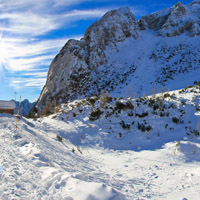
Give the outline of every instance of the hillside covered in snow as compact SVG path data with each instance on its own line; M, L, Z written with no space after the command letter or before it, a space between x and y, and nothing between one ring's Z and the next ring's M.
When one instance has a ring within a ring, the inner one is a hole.
M25 199L59 200L126 200L151 199L158 200L163 199L198 200L200 195L199 171L200 153L200 94L200 82L185 89L138 98L112 98L106 92L100 97L95 96L90 98L77 100L57 107L55 113L51 115L33 119L21 118L18 122L18 130L15 126L16 122L15 116L0 113L0 127L1 131L0 138L0 200L14 199L19 200Z
M100 94L103 90L107 90L113 96L133 97L134 93L141 97L145 93L148 95L152 94L152 89L155 85L158 93L162 88L173 90L183 88L194 83L194 81L199 81L200 65L199 55L200 51L199 43L200 31L200 22L199 18L200 8L200 1L194 1L193 3L186 5L178 3L174 6L143 17L138 21L128 8L122 8L110 11L103 16L100 20L93 23L85 32L84 37L80 40L69 40L52 62L48 72L47 80L42 92L37 102L36 107L39 111L43 108L53 106L73 100Z

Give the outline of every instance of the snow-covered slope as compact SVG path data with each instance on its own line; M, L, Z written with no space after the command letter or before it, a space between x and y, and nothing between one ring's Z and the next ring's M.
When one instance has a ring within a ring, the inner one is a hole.
M57 142L55 133L46 130L49 124L29 121L24 118L21 119L19 123L18 130L15 129L15 117L10 115L1 114L0 119L0 130L1 128L0 141L1 144L0 149L0 163L1 167L0 176L0 200L36 200L40 199L45 200L70 200L74 199L79 200L91 200L95 199L102 200L124 200L125 198L121 193L103 183L99 176L99 181L90 180L86 178L86 173L98 173L98 166L97 161L92 161L92 154L86 157L73 153L70 146L66 143Z
M200 155L200 129L199 125L200 117L200 82L194 86L181 90L135 99L111 98L105 92L100 99L96 97L74 101L57 108L58 112L50 116L34 119L20 118L18 124L18 131L15 126L16 119L13 115L0 114L0 186L0 200L12 199L19 200L73 200L127 200L150 199L159 200L163 199L198 200L200 195L199 189L200 185L199 181L200 177L199 169Z
M106 89L113 95L118 96L133 96L134 92L139 96L152 93L152 89L155 85L158 93L163 86L167 90L179 89L191 84L199 79L198 75L200 72L200 62L199 58L200 48L199 44L200 26L199 14L200 12L200 5L199 1L195 1L187 6L179 3L174 6L143 17L138 22L128 8L122 8L108 12L98 21L94 22L85 32L84 38L80 40L69 40L52 62L48 74L47 81L39 98L36 106L39 110L44 107L54 106L63 102L95 95Z

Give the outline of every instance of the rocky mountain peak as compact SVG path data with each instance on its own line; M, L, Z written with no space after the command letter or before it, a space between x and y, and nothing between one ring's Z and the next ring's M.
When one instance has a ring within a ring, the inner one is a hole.
M102 90L115 91L121 91L133 84L140 96L143 91L142 87L152 87L152 84L160 84L163 86L170 80L176 79L174 77L200 68L199 55L199 46L197 41L200 34L200 18L199 20L200 6L199 1L195 0L192 4L184 5L180 2L174 6L151 14L143 17L138 22L135 17L131 12L129 8L122 8L108 12L99 20L94 22L85 32L84 37L80 40L69 40L64 46L52 62L48 74L46 83L36 105L39 110L45 107L50 107L71 100L88 97L99 94ZM182 35L177 41L177 37Z
M131 37L135 39L139 38L138 37L139 26L135 17L131 12L129 8L125 7L127 8L121 8L117 10L113 10L108 12L99 20L95 22L85 31L84 38L85 42L87 46L87 51L89 52L89 56L87 61L90 68L94 68L106 62L104 53L105 49L105 47L109 45L115 48L117 42L123 42L126 38Z
M173 37L179 35L183 33L187 33L192 37L200 34L197 30L199 29L196 27L200 25L200 21L198 17L199 13L200 13L199 0L196 0L198 1L194 1L192 4L186 5L185 5L180 2L179 2L174 6L154 13L143 17L140 19L139 24L142 30L151 29L152 29L157 32L159 36L169 37Z
M40 107L44 105L51 104L55 105L60 101L77 98L77 95L93 94L97 94L104 86L100 88L96 85L96 81L94 77L98 70L97 68L107 62L105 52L106 46L109 46L115 49L118 42L122 42L129 38L137 39L138 37L139 26L135 17L131 12L129 8L120 8L120 9L107 12L100 20L94 22L85 32L84 37L80 41L76 40L69 40L61 50L59 54L55 58L52 63L49 70L46 84L41 94L37 105ZM88 92L88 87L90 88L89 94Z
M173 7L175 8L171 10L171 16L173 16L175 18L182 17L186 15L187 14L188 14L186 7L180 2L179 2Z
M125 7L126 8L121 8L117 10L113 10L108 12L98 21L94 23L86 30L84 35L84 39L92 45L97 43L103 43L105 46L109 43L114 43L123 41L127 37L132 37L136 39L137 40L139 27L137 21L135 17L131 12L129 8Z
M189 5L200 4L200 0L195 0Z

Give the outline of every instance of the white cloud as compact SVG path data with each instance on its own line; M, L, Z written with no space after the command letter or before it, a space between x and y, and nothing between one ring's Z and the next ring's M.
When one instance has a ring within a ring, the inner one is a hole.
M11 70L12 71L17 71L28 70L36 66L41 65L41 66L44 65L49 65L51 61L53 58L53 56L52 56L46 55L48 56L40 56L33 58L29 58L13 59L13 58L8 60L7 63L7 69Z
M32 36L41 35L53 30L54 30L60 27L58 23L54 23L54 21L50 15L44 16L46 15L41 15L36 13L28 12L24 12L22 13L2 14L1 13L0 18L1 20L5 20L7 21L6 26L7 31L17 34L23 35L24 34L30 35Z
M54 5L53 5L54 7L63 6L70 6L82 3L90 2L94 2L94 0L54 0ZM104 2L109 1L107 0L95 0L95 2ZM120 0L109 0L111 2L122 1Z
M64 14L50 14L32 13L32 11L27 11L22 13L2 14L0 16L0 20L4 20L7 21L6 25L0 26L0 30L10 32L16 34L31 36L36 36L43 35L51 31L56 30L64 26L68 25L77 20L94 18L99 17L100 17L107 11L105 10L101 10L97 9L95 10L73 10L68 12Z
M91 18L100 17L108 11L107 9L95 9L91 10L73 10L67 13L60 17L67 19L70 19L74 21L74 20L81 19L86 19Z
M77 4L88 1L86 0L54 0L54 7L59 6L69 6Z
M8 80L10 81L10 86L15 89L17 90L22 88L22 86L25 88L30 87L34 87L40 89L42 89L45 83L46 79L47 78L31 78L33 79L27 78L20 78L16 79L16 78L12 80Z
M27 76L38 77L46 77L47 76L47 72L27 72L23 73L23 76Z

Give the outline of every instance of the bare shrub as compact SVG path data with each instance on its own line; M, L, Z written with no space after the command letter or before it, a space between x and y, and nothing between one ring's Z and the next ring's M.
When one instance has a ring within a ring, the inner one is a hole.
M100 107L105 108L106 108L106 104L110 102L112 102L112 97L110 97L109 93L106 91L104 91L101 96L100 101Z

